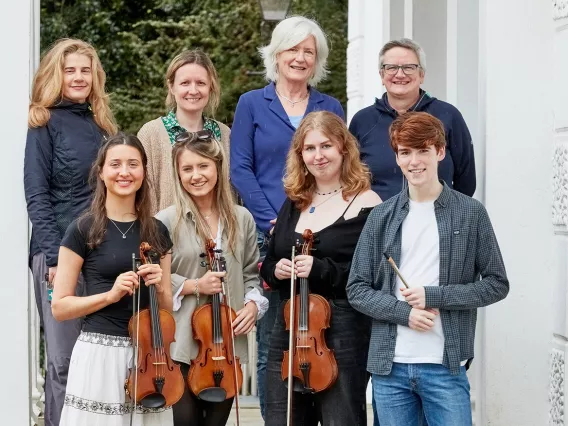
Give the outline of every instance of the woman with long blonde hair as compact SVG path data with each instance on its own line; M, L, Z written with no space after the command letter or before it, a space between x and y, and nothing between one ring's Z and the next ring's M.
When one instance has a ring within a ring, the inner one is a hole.
M193 339L192 318L194 310L211 301L212 295L222 292L222 279L226 284L226 296L237 315L233 327L235 335L235 351L241 363L248 363L247 341L246 334L252 330L256 320L262 316L268 307L268 300L260 294L257 265L259 256L254 219L249 211L234 203L230 186L227 156L221 144L209 130L203 130L196 133L181 133L177 138L172 151L172 166L174 174L174 204L158 213L157 218L164 223L170 232L174 245L172 256L172 287L174 316L176 320L176 334L171 353L172 359L180 364L182 373L186 377L190 374L191 362L198 356L198 343ZM226 424L233 401L232 397L219 403L201 399L187 387L180 401L173 406L174 426L221 426ZM214 240L216 250L221 250L226 263L226 272L209 272L202 264L200 254L205 252L205 243L209 240Z
M29 106L28 131L25 153L24 170L24 182L28 213L33 227L30 248L30 265L33 274L37 306L44 329L47 351L47 366L45 388L45 426L58 426L63 405L70 355L81 328L81 319L57 322L53 318L50 305L53 284L57 271L59 247L68 225L90 206L92 193L88 183L89 172L104 137L116 133L117 127L110 109L108 95L105 91L105 74L95 49L84 41L72 39L61 39L55 43L42 59L33 81L31 101ZM78 295L82 290L82 279L77 286Z
M360 162L358 143L349 132L342 119L333 113L325 111L311 112L303 119L294 135L287 159L284 186L287 197L279 213L266 257L261 268L261 275L273 290L279 290L281 302L272 332L268 356L266 379L266 426L285 426L287 418L287 388L281 372L284 351L288 349L289 337L285 326L284 311L285 302L290 298L290 282L292 270L297 278L307 278L310 292L321 296L329 301L331 316L330 325L325 334L327 346L334 351L338 372L336 382L320 393L294 393L292 406L293 424L302 424L312 407L317 407L317 416L323 426L336 425L363 426L367 424L365 395L367 380L366 363L370 326L369 321L350 306L345 291L353 254L359 237L371 209L382 201L370 188L370 174L366 165ZM307 228L314 234L314 251L310 254L299 254L291 261L291 249Z

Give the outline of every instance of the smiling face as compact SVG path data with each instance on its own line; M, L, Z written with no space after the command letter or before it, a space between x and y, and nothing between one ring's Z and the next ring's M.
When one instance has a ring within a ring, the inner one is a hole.
M64 78L63 79L63 97L71 101L79 103L85 102L91 92L92 84L92 63L91 58L85 55L76 53L70 53L65 57L63 69Z
M316 42L314 37L310 35L300 43L287 50L278 53L277 58L277 65L279 78L282 78L291 82L308 83L309 79L314 75L314 70L317 52L316 47Z
M211 80L207 71L203 66L194 63L190 63L182 66L176 71L174 80L169 89L174 98L178 108L191 113L197 112L202 113L208 103L211 90Z
M380 71L382 82L385 87L388 94L397 97L408 97L410 98L418 96L420 87L424 80L424 74L423 69L419 68L413 75L406 75L400 68L395 75L389 75L382 68ZM417 56L412 50L400 47L394 47L385 53L383 59L383 65L398 65L419 64L419 60Z
M107 190L107 196L112 195L123 198L134 196L138 190L142 185L144 177L144 169L141 154L136 148L126 145L116 145L108 149L103 166L100 172L99 177L103 180Z
M427 147L419 148L412 148L399 144L396 159L397 163L408 182L411 187L422 188L438 183L438 164L445 156L445 147L442 147L437 153L435 146L431 145Z
M343 156L338 143L333 141L319 130L311 130L305 135L302 152L302 158L308 170L314 177L317 183L328 183L339 182L343 163Z
M188 149L184 149L179 155L177 163L178 165L178 173L183 187L186 191L193 199L207 197L213 197L215 193L215 188L217 183L218 177L217 169L215 161L200 155Z

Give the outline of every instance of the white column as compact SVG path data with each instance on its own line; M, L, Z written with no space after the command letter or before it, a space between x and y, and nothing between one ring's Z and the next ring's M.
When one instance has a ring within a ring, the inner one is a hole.
M549 410L550 424L554 426L567 424L568 420L564 414L568 405L568 382L566 378L567 368L565 360L568 354L568 314L567 310L568 300L568 107L566 102L568 95L568 4L560 2L555 2L553 12L554 21L553 26L553 56L551 69L553 86L552 101L554 122L553 145L554 149L552 190L553 194L553 213L552 217L555 234L555 246L558 265L558 276L554 283L553 306L552 353L550 371Z
M426 54L426 74L424 83L422 87L433 96L444 101L447 99L447 28L448 24L447 15L447 2L453 0L413 0L412 16L413 28L412 32L414 40L421 45Z
M390 29L389 25L390 7L390 0L349 0L347 64L347 118L349 122L355 113L361 109L374 103L375 97L381 96L383 91L378 68L378 54L381 48L389 39Z
M560 88L553 83L555 77L561 77L565 88L568 68L561 74L554 68L552 2L539 0L484 0L480 16L481 32L485 32L480 52L484 76L486 115L486 162L485 201L500 244L511 286L507 300L486 309L485 392L487 408L487 424L498 426L562 424L548 422L549 406L548 397L554 305L553 293L558 284L561 264L566 264L566 254L561 258L551 221L553 137L553 102L560 93ZM566 97L560 107L566 112ZM566 248L566 240L561 245Z
M0 401L5 401L1 416L3 425L26 425L30 422L28 344L28 270L27 263L28 241L28 224L23 187L23 167L24 149L27 127L27 114L29 97L30 6L30 1L22 1L2 3L0 18L0 45L4 60L1 68L0 91L3 100L0 104L0 127L2 131L2 167L0 167L0 182L2 182L2 200L0 212L0 233L2 244L2 292L0 298L0 324L2 324L2 348L0 355L3 383L0 387Z

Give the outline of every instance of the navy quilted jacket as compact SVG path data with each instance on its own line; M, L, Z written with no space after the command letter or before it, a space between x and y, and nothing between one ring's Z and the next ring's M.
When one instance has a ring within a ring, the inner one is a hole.
M90 206L92 191L88 183L89 173L103 138L103 132L96 124L88 103L79 104L68 101L63 101L50 109L51 116L46 126L28 129L24 165L24 183L28 214L33 227L30 245L30 258L41 251L45 254L47 266L57 266L60 242L69 224Z

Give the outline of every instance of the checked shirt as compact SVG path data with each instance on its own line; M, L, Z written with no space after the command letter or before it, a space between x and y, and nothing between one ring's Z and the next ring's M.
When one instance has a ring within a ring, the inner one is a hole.
M439 286L425 286L426 307L439 309L445 338L443 364L454 374L458 374L461 361L473 358L477 308L492 304L505 298L509 290L509 284L500 250L487 211L480 202L451 189L446 184L434 204L439 237L440 257ZM401 226L409 211L408 189L407 189L374 208L369 216L356 248L346 290L351 306L373 319L367 369L372 374L387 375L391 372L397 337L397 325L408 326L411 307L407 302L397 300L395 294L396 274L382 253L384 252L400 265L401 245Z

